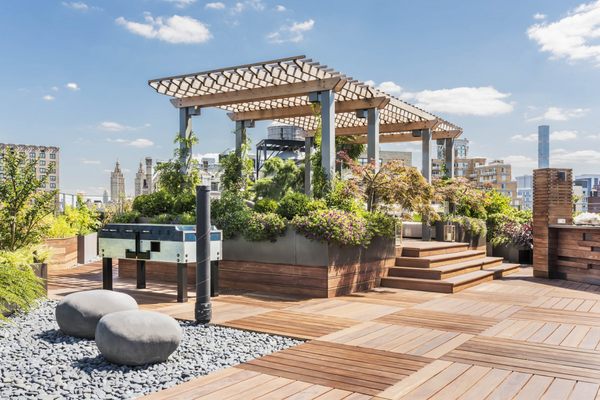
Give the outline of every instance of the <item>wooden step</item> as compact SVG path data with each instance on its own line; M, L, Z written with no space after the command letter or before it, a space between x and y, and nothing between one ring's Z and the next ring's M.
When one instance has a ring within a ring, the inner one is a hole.
M445 293L454 293L459 291L479 284L483 282L494 280L495 271L491 270L479 270L440 280L435 280L415 278L397 277L386 277L381 279L381 286L394 288Z
M458 252L421 257L397 257L395 265L399 267L407 267L430 268L477 259L484 258L486 253L484 250L466 250Z
M421 257L453 253L468 250L468 243L446 242L435 242L413 241L404 241L401 257Z
M484 270L490 271L494 271L494 279L500 279L506 276L519 271L520 269L520 264L510 263L501 263L500 265L484 266Z
M472 260L430 268L408 267L391 267L388 272L388 276L401 277L417 278L439 280L478 270L502 266L502 257L484 257Z

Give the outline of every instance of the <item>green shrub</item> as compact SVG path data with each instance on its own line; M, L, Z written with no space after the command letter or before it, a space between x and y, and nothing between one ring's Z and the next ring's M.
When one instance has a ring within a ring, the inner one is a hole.
M149 194L141 195L135 198L133 202L132 209L133 211L137 211L141 216L150 217L173 212L174 199L169 193L164 190L159 190Z
M330 210L320 210L311 212L307 215L298 215L292 220L292 224L297 231L309 239L322 242L333 243L344 245L368 245L370 240L365 219L360 216L350 212L332 209Z
M43 281L35 275L30 265L34 262L34 255L37 251L31 248L23 248L23 249L11 252L5 251L0 251L0 320L4 319L3 314L13 310L27 312L35 302L36 300L44 295Z
M66 238L75 236L77 233L77 228L70 223L66 215L59 215L59 216L51 218L51 222L50 227L47 232L47 238Z
M150 219L150 223L155 224L171 224L175 223L175 216L171 214L165 213L153 217Z
M487 232L486 223L485 221L481 219L468 217L464 216L452 216L448 218L451 223L456 223L459 225L467 232L475 236L486 235Z
M332 183L331 190L325 195L325 201L328 207L361 215L366 211L364 206L355 196L352 190L347 183L348 182L337 180Z
M136 223L140 217L141 216L139 212L131 210L132 211L126 211L119 213L114 214L112 217L108 222L117 223Z
M174 197L171 212L174 214L181 214L186 213L195 212L196 206L196 198L195 193L189 192L184 192L179 194Z
M327 209L327 204L325 200L323 199L311 199L307 205L307 208L306 206L308 212Z
M274 213L261 213L253 212L247 222L247 225L244 231L244 236L247 240L254 241L264 241L268 240L273 242L277 240L277 237L283 235L286 229L286 223L282 217Z
M367 225L367 229L371 238L376 236L390 238L395 238L395 230L397 221L394 217L389 215L382 212L371 212L366 214Z
M277 211L278 205L277 201L274 200L270 198L264 198L259 200L258 199L255 203L254 210L256 212L262 213L273 212L273 213Z
M223 231L223 237L226 239L232 238L244 232L251 214L251 210L244 199L236 192L228 191L223 191L220 199L213 200L211 204L211 214L212 224Z
M177 216L177 223L184 225L195 225L196 223L196 217L195 212L186 212Z
M293 219L297 215L305 215L308 210L308 206L311 201L309 197L302 193L289 191L284 196L280 201L277 209L277 213L283 217L289 220Z

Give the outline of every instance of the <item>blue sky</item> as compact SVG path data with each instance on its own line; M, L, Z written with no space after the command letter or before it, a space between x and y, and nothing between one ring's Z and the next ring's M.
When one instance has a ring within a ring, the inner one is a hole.
M553 132L551 165L573 167L576 173L600 173L600 128L594 118L600 108L600 43L597 38L600 27L600 1L419 1L276 1L266 0L214 1L191 0L85 1L15 0L0 2L0 142L54 145L61 147L61 189L66 192L84 191L90 194L101 194L109 185L109 171L118 157L126 170L126 191L133 192L133 177L139 161L146 155L166 160L172 153L172 140L178 127L178 115L165 96L156 94L146 83L152 78L299 54L304 54L356 78L372 83L464 127L464 136L472 140L471 154L510 161L518 174L530 171L535 166L537 144L533 136L539 123L549 123ZM194 129L200 140L195 152L219 152L233 145L232 124L221 110L208 110L194 120ZM264 122L250 133L255 143L266 135ZM399 144L387 148L417 150L417 145Z

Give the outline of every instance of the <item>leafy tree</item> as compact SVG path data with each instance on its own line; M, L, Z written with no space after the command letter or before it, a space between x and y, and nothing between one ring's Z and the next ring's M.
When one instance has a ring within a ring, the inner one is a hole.
M174 196L183 193L195 193L195 188L200 182L200 178L197 166L197 161L191 158L189 151L193 145L197 143L197 138L192 132L189 137L183 138L177 135L174 141L175 144L181 145L175 149L173 158L166 162L160 163L155 167L159 175L157 185L159 190L161 189Z
M254 174L253 162L248 156L250 148L250 142L246 135L245 130L247 128L243 128L243 140L240 154L233 152L229 154L225 155L220 158L220 162L223 172L221 178L221 182L223 186L224 190L237 191L246 190L252 186L252 178Z
M270 198L278 200L284 196L289 191L301 191L304 183L304 177L303 170L297 166L293 160L283 160L277 157L272 157L265 162L263 166L264 177L256 181L253 187L254 192L258 198Z
M393 160L384 164L377 170L373 162L365 165L360 165L342 152L339 157L350 167L352 175L348 182L351 188L363 198L367 205L367 211L379 210L383 205L398 206L405 210L414 211L429 218L433 222L437 217L431 206L434 196L434 189L424 178L416 168L404 166L403 162L399 160Z
M40 242L45 232L48 228L47 216L55 210L57 190L46 191L41 189L47 185L49 174L55 171L51 164L45 174L38 175L36 171L38 160L30 158L24 153L18 152L11 148L6 148L2 154L2 162L4 178L0 188L0 250L14 251Z

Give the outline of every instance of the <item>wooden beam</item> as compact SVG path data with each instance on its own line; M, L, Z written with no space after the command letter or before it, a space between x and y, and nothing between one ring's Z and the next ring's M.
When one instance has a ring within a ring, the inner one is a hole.
M221 106L233 104L302 96L311 92L341 89L347 81L339 77L316 80L265 87L210 94L188 97L171 99L172 104L177 108L196 106L203 107L208 107Z
M423 129L433 129L439 122L436 118L435 120L419 121L403 123L380 124L380 128L379 129L380 133L388 133L405 132ZM336 135L341 136L347 136L367 134L367 125L363 126L336 128Z
M270 120L309 116L316 114L311 105L305 105L301 106L269 109L257 110L244 112L228 113L229 118L233 121L246 121L251 120L255 121L264 120ZM381 96L372 98L355 100L341 101L335 103L335 110L336 114L343 113L352 112L363 109L376 108L382 109L388 104L389 98Z
M413 136L411 132L404 133L397 133L384 135L380 135L379 138L380 143L389 143L406 142L421 141L421 138ZM436 131L432 132L432 140L450 138L454 138L461 134L461 130L452 130L450 131ZM367 135L356 135L354 143L361 144L367 144Z

